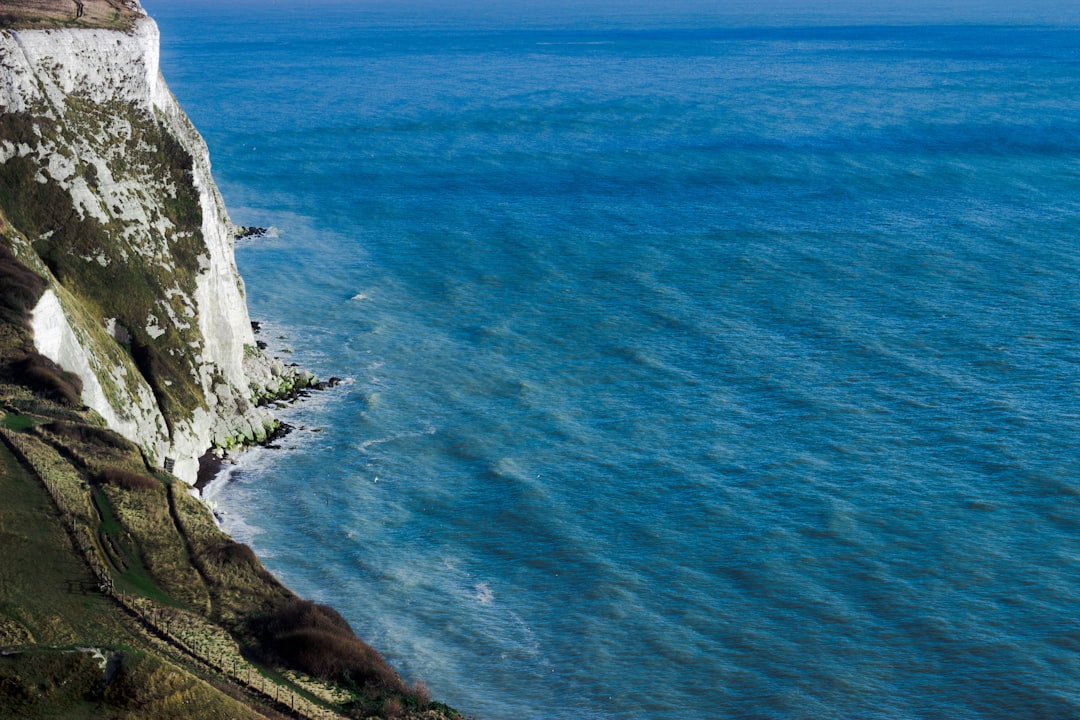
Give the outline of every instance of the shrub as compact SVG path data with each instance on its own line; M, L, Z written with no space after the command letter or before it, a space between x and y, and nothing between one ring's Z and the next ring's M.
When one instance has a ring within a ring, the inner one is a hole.
M248 545L231 541L213 550L210 557L221 565L246 566L256 569L260 568L261 566L254 552Z
M78 423L56 420L42 427L46 430L62 439L76 443L104 448L115 449L127 451L137 451L136 446L130 441L109 429Z
M267 584L276 584L275 580L263 567L250 547L227 538L218 541L215 537L215 542L210 543L202 548L198 557L201 569L207 581L217 588L221 595L218 599L224 601L225 595L232 596L238 595L249 601L261 594ZM261 607L274 607L272 602Z
M0 243L0 318L8 322L25 324L27 317L46 289L46 281L34 272L19 262L9 247Z
M421 709L427 708L431 702L431 694L429 689L426 684L421 681L416 681L413 685L412 690L412 694L418 705Z
M252 620L250 626L260 643L264 659L319 678L361 688L385 690L408 695L408 689L394 671L376 651L356 636L344 618L330 607L305 600L295 599L287 602L272 613Z
M32 352L14 364L16 379L28 387L44 394L58 401L72 406L81 407L82 380L76 375L67 371L45 356Z
M404 713L404 707L401 701L395 697L391 697L384 702L382 710L383 717L388 718L398 718Z
M97 475L97 483L112 485L123 489L132 491L157 489L161 487L160 482L154 478L114 468L108 468Z

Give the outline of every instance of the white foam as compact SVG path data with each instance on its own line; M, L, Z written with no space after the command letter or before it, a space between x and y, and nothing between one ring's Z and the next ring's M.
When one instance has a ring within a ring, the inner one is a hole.
M433 426L428 425L422 430L399 432L386 437L364 440L355 446L361 452L367 454L370 447L395 441L400 439L415 438L433 434L438 430Z
M474 585L475 594L475 598L481 605L488 606L492 605L495 598L494 594L489 585L485 581Z

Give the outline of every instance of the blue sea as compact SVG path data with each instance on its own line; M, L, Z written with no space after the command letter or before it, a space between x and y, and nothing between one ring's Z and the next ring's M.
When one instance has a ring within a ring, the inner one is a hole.
M249 451L211 491L226 527L297 593L332 605L409 680L478 720L722 720L726 718L1080 718L1080 14L1029 5L814 6L778 3L544 3L238 2L146 0L163 31L163 74L209 144L216 176L235 222L272 229L236 247L251 310L272 353L344 383L282 413L296 429L278 449Z

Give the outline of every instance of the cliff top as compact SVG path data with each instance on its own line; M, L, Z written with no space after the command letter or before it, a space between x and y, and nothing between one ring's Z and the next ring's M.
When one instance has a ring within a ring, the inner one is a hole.
M128 29L136 18L143 14L137 0L5 0L0 10L0 29L45 29L79 27L87 28Z

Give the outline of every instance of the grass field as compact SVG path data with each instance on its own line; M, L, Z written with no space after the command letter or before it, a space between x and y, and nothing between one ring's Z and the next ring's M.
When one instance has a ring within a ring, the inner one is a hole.
M48 718L148 717L143 712L155 708L154 717L190 718L191 702L223 717L252 718L261 717L245 705L217 691L210 684L144 648L145 639L131 619L100 591L86 564L76 551L50 498L35 476L22 466L6 445L0 443L0 537L0 643L6 652L0 659L0 709L5 717ZM106 670L112 673L111 682L105 684Z

